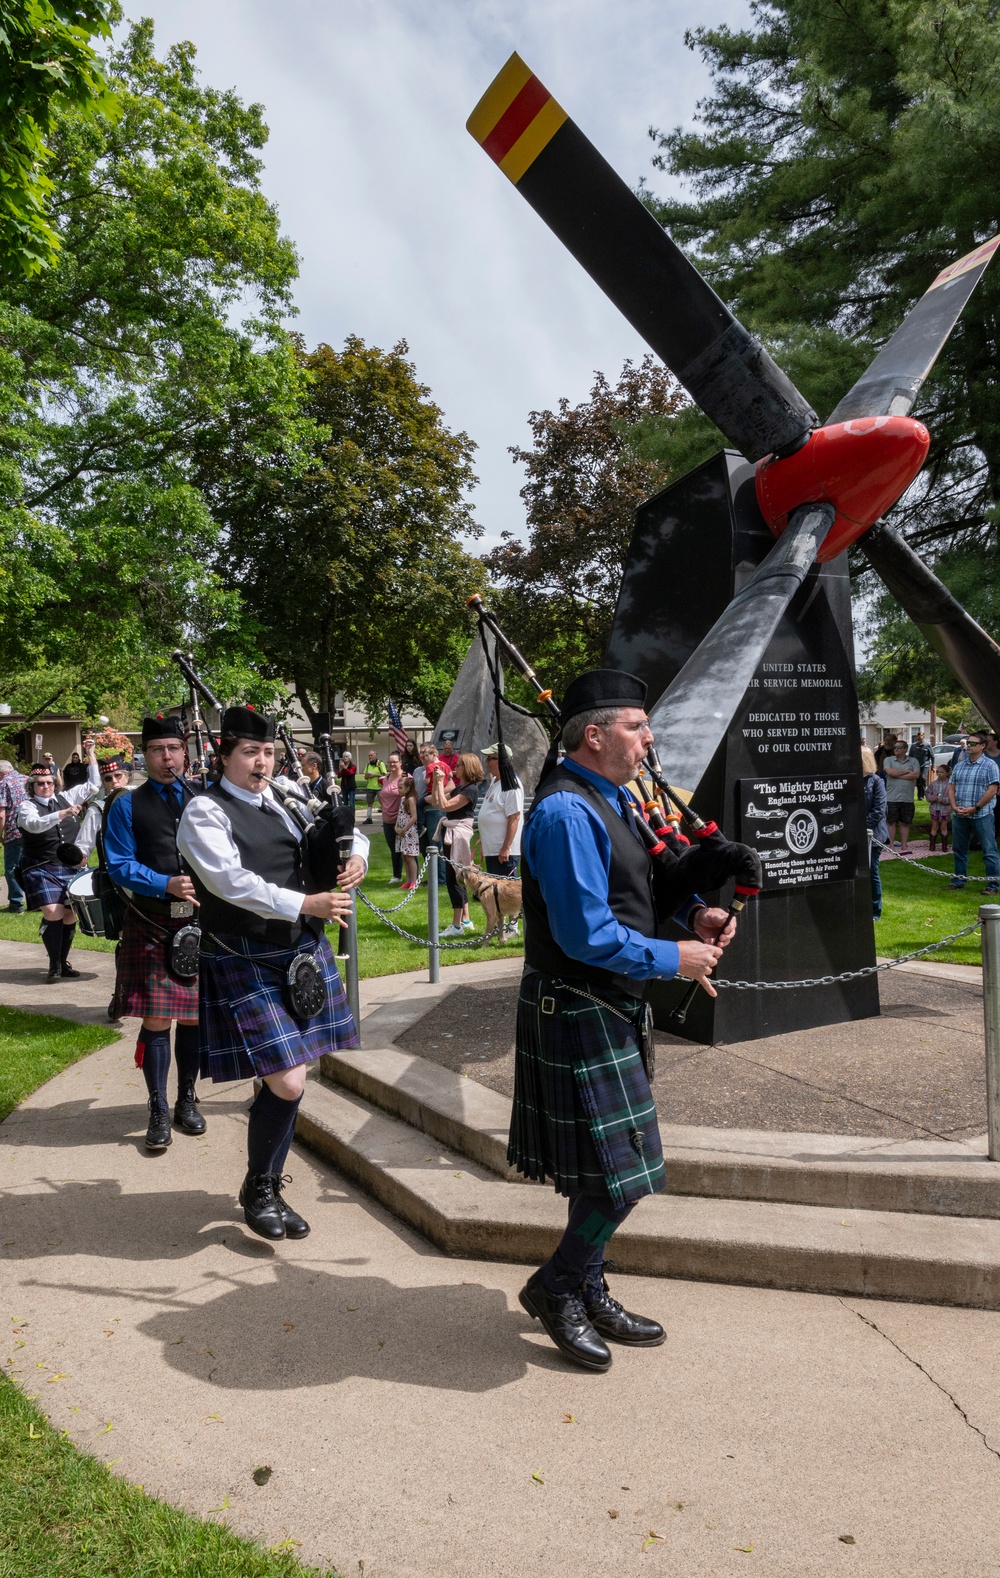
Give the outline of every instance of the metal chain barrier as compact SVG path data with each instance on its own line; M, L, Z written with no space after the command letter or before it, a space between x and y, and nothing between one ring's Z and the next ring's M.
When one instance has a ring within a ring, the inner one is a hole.
M936 875L943 878L951 879L954 873L923 864L923 860L932 858L929 853L926 857L918 857L898 852L889 845L873 840L873 848L877 848L890 857L902 861L910 868L919 870L925 874ZM975 883L988 883L996 880L985 876L981 877L969 874L964 880ZM941 853L951 855L954 851L946 851Z
M431 857L427 854L418 873L415 885L399 903L386 910L379 910L378 913L383 916L395 913L411 901L422 884ZM369 905L370 909L375 907Z
M958 940L980 930L982 922L978 920L940 940L892 960L856 970L814 978L806 978L795 980L758 982L725 980L712 978L712 984L719 990L727 989L746 990L782 990L831 985L857 979L890 970L945 947Z
M358 888L357 895L369 910L397 935L407 940L415 942L426 948L431 946L429 937L421 937L407 931L388 918L414 896L414 889L402 903L386 911L375 904ZM438 939L435 946L442 950L460 950L484 946L504 931L504 918L498 913L497 921L493 928L481 937L476 936L452 942ZM456 863L439 851L438 859L443 860L457 871L472 869ZM418 877L418 887L422 880L430 860L428 853Z

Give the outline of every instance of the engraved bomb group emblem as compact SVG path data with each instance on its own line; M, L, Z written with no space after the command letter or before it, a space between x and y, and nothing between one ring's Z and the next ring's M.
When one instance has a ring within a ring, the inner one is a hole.
M789 848L793 853L801 855L807 854L816 844L819 834L819 827L815 817L808 809L798 809L789 816L785 829L785 839Z

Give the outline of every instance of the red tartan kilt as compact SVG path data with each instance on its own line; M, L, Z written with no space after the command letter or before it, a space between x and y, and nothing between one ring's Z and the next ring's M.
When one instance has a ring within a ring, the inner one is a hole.
M170 938L155 930L152 922L130 910L127 914L117 957L117 998L123 1015L141 1018L198 1019L198 980L183 984L170 973L167 961ZM156 925L164 927L172 934L191 923L190 919L161 919L157 916Z

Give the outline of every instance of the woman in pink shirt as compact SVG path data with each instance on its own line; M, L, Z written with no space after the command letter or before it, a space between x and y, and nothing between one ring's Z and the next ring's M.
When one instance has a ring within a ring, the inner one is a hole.
M388 757L388 772L378 792L382 817L383 832L391 854L393 874L389 885L396 885L401 881L403 869L402 857L396 848L396 824L399 812L403 777L401 769L401 758L397 752Z

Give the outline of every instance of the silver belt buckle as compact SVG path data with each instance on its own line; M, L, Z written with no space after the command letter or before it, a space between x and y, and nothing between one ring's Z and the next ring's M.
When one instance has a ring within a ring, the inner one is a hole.
M194 913L194 906L192 902L188 901L176 901L172 900L170 903L170 918L183 918L192 916Z

